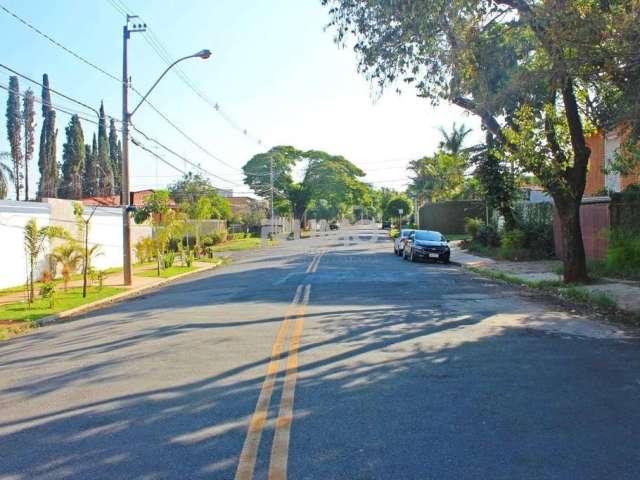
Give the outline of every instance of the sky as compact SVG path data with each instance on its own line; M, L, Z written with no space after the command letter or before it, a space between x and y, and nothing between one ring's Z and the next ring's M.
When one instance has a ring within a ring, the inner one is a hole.
M411 160L434 152L441 137L436 128L462 122L474 129L470 142L481 139L478 121L449 104L434 108L409 86L400 96L392 88L377 97L369 81L357 72L357 56L349 49L340 49L333 41L333 32L325 28L329 20L327 9L317 0L190 0L179 2L164 0L59 0L55 2L0 0L0 3L73 52L115 77L115 79L87 65L0 10L0 34L4 47L1 63L38 81L47 72L51 87L97 108L102 100L107 114L122 119L122 52L123 10L140 16L152 33L133 33L129 42L129 70L134 88L146 92L167 65L147 42L156 37L174 59L208 48L214 53L209 60L191 59L179 64L188 78L240 128L235 128L171 71L151 94L148 100L202 148L194 145L144 103L131 119L139 129L216 176L210 179L219 188L232 189L237 196L250 193L242 181L241 167L254 155L276 145L292 145L300 149L317 149L344 156L368 173L364 180L378 187L405 188L408 181L406 165ZM131 144L131 189L162 188L179 178L182 174L136 146ZM134 132L131 136L182 170L197 170ZM54 105L79 111L90 120L96 114L53 94ZM68 115L57 113L59 159ZM8 151L5 121L0 122L0 151ZM85 139L88 144L96 126L84 120ZM20 79L22 92L30 85L39 98L41 88ZM7 86L10 73L0 68L0 84ZM131 94L130 111L136 106L138 97ZM29 170L37 172L37 152ZM42 121L38 108L36 138ZM6 102L6 91L0 91L0 102Z

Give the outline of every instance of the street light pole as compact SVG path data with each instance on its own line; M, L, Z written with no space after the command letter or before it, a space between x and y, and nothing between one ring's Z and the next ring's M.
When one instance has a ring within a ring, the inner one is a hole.
M129 113L128 98L128 92L130 85L130 79L128 73L128 42L131 33L146 31L146 23L134 23L129 28L129 22L138 16L127 15L125 24L123 28L123 41L122 118L122 160L121 203L123 211L123 263L124 285L132 285L131 238L130 211L130 195L129 174L130 170L129 153L129 131L131 118L168 71L178 63L189 58L198 58L207 59L211 56L211 52L205 49L191 55L180 58L168 66L143 97L133 111Z
M271 218L271 228L270 230L272 240L274 235L274 184L273 161L273 154L270 157L270 186Z

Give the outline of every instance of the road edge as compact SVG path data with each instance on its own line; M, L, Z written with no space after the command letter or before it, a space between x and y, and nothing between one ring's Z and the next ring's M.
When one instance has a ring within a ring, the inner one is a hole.
M133 298L154 290L162 288L180 279L215 269L227 263L228 261L217 264L208 266L194 271L186 272L162 280L157 283L133 289L102 299L61 312L41 318L32 322L32 326L38 328L61 322L70 320L83 314L95 311Z

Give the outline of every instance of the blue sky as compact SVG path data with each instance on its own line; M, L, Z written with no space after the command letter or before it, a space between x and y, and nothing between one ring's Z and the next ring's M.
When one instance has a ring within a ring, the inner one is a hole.
M369 82L357 73L355 54L338 48L333 42L332 32L323 30L328 20L327 10L316 0L190 0L179 2L139 0L118 0L128 11L140 15L175 59L207 47L214 53L210 60L193 59L180 64L190 79L240 125L264 141L263 147L235 130L173 74L167 76L149 98L172 121L230 167L210 158L182 137L144 104L132 119L139 128L225 180L212 179L216 186L233 189L238 195L247 192L239 169L252 155L273 145L288 144L303 149L318 149L345 156L367 172L366 182L403 189L407 182L405 166L410 159L434 152L440 137L435 127L462 121L473 127L475 140L481 138L477 122L452 106L444 105L435 109L408 89L400 96L391 90L374 100ZM55 2L0 0L6 6L64 45L120 78L122 65L122 14L107 0L60 0ZM4 47L2 63L38 80L48 72L52 87L97 107L102 99L108 114L121 118L121 89L118 82L90 68L0 10L0 27ZM164 68L163 61L140 34L133 34L130 44L130 73L135 87L145 92ZM132 189L160 188L181 175L131 144ZM58 139L61 145L68 116L57 113ZM8 150L4 120L0 128L0 150ZM183 170L186 164L161 150L157 152ZM60 106L79 107L54 96L53 101ZM0 69L0 83L7 86L9 73ZM90 138L95 126L84 123L85 137ZM37 171L37 157L30 170ZM21 80L22 91L29 85ZM5 92L0 95L4 109ZM38 136L41 121L38 110Z

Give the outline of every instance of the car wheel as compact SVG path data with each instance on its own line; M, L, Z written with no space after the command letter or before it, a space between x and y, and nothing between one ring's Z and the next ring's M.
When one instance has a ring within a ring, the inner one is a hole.
M443 260L443 263L448 264L450 263L450 256L446 256Z

